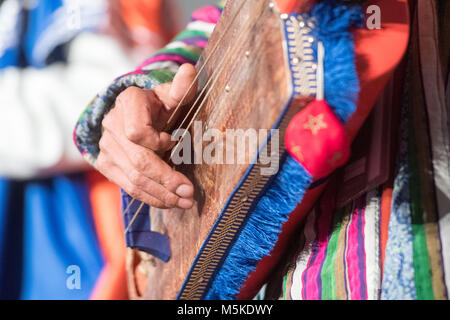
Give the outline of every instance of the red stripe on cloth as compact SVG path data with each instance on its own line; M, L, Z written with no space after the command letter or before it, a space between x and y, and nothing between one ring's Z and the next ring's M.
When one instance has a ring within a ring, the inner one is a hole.
M388 239L388 233L389 223L391 212L392 192L393 190L391 186L383 187L383 190L381 200L381 205L380 228L380 264L381 278L383 275L385 257L386 247Z
M176 62L180 64L188 63L195 64L195 62L189 59L183 57L179 55L169 54L162 54L153 57L145 61L140 65L139 65L138 69L141 69L145 67L148 67L150 64L158 62L163 61L163 62L170 61Z
M352 300L357 300L366 299L367 293L362 289L366 289L365 280L365 262L364 237L364 206L357 204L361 201L355 201L356 207L352 213L352 217L348 232L347 255L346 254L347 266L347 271L349 282L349 286L348 290Z
M330 227L332 220L332 211L328 211L326 207L320 206L320 212L317 223L317 236L313 244L312 254L308 262L308 265L302 276L303 280L303 291L302 293L303 299L314 300L322 299L321 298L322 287L321 274L322 267L326 257L327 248L330 236ZM316 210L319 211L319 205Z

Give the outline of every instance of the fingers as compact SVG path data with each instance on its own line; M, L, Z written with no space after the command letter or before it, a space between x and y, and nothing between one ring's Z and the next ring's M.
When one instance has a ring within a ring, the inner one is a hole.
M178 187L184 184L190 186L193 191L193 188L191 182L182 174L174 170L156 154L152 151L130 142L120 137L114 137L122 149L123 152L126 153L127 160L123 158L117 158L117 161L121 163L126 162L130 163L132 168L139 173L140 176L144 176L152 180L166 188L168 190L175 193ZM192 192L189 196L190 197L194 196ZM132 171L128 174L132 175Z
M130 153L125 153L122 147L109 132L105 132L100 141L100 153L97 159L96 165L100 172L122 187L132 197L145 202L155 207L162 208L166 208L179 207L185 209L191 208L193 204L193 187L189 180L182 174L173 170L157 156L152 151L128 142L133 148ZM131 160L127 154L134 154Z
M106 157L102 154L100 154L97 159L97 169L104 175L108 177L113 182L121 186L123 190L133 198L137 200L142 201L154 207L164 209L168 209L163 202L146 193L139 189L134 187L122 170L113 163L106 159Z
M196 80L194 84L194 82L197 72L194 66L190 64L183 64L179 69L171 83L162 84L154 89L155 92L158 97L164 104L167 110L170 111L177 107L180 102L184 105L192 101L196 94L197 93L198 83ZM183 98L188 90L189 91L185 98Z
M116 108L122 112L121 117L123 121L123 129L128 140L155 151L166 151L172 148L175 144L171 139L170 134L162 131L174 108L183 100L183 104L190 102L195 96L197 89L197 81L193 82L197 74L194 66L190 64L182 65L171 83L163 84L152 90L145 90L134 87L130 87L120 93L116 100L116 107L111 110L112 113ZM188 95L183 99L185 94L189 89Z
M192 82L196 75L196 69L191 65L186 64L181 66L172 83L161 85L152 90L145 90L134 87L127 88L116 98L116 106L105 117L102 123L104 131L100 140L100 151L96 164L99 171L112 181L118 184L133 197L159 208L167 208L178 207L187 209L192 207L194 189L192 183L182 174L174 170L158 156L158 153L169 150L174 144L169 134L162 131L173 109L182 101L187 103L195 96L197 89L197 84ZM182 98L189 89L186 99Z
M116 107L109 112L117 112L117 110L121 112L120 116L123 121L123 130L127 139L135 143L155 151L166 151L173 147L173 143L169 134L158 130L165 124L159 122L160 112L165 112L163 104L157 97L153 91L149 90L143 90L136 87L129 87L119 95L116 101Z
M194 98L197 91L197 81L193 82L197 74L196 70L194 66L190 64L183 64L175 76L173 80L169 95L172 100L177 102L177 104L179 103L188 90L189 91L184 102L184 105L188 103Z

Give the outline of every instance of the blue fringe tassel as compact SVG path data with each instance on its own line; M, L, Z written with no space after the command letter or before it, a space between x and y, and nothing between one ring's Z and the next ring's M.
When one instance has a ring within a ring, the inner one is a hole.
M272 179L269 188L258 203L225 260L222 268L216 276L205 298L209 299L226 300L235 299L250 273L254 271L258 263L262 258L270 253L277 241L281 228L302 198L312 181L310 174L296 160L286 153L281 161L279 173ZM310 14L317 22L316 37L323 42L325 49L325 89L327 102L333 107L339 119L345 123L355 110L359 88L359 84L354 61L354 50L352 34L348 31L351 26L361 26L362 16L360 7L341 5L335 0L324 0L314 7Z
M271 187L260 200L226 259L222 268L216 277L207 295L206 299L220 300L227 300L234 299L251 271L255 269L259 261L272 250L277 241L282 225L296 206L310 184L312 179L309 173L290 155L287 153L280 165L280 170L273 181Z
M355 57L353 36L349 29L351 27L361 27L364 17L359 6L338 5L339 1L335 0L324 0L316 5L311 12L311 16L315 18L317 22L317 28L312 31L315 37L324 44L325 52L324 62L325 78L324 85L326 102L334 109L336 115L341 122L346 123L355 110L359 91L359 82L355 65Z

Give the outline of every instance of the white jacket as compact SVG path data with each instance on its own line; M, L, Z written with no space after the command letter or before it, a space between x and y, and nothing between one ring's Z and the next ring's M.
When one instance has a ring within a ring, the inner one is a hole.
M90 33L84 33L77 37L70 46L67 63L56 63L44 69L25 68L27 69L9 68L0 71L0 176L18 179L47 176L55 173L79 170L88 167L77 150L72 139L72 131L79 115L95 94L108 84L119 74L122 74L135 67L118 43L108 36Z

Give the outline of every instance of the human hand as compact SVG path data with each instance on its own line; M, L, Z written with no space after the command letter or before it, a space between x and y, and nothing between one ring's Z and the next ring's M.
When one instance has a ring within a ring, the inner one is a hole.
M192 208L194 190L192 184L187 177L172 168L158 156L171 149L174 145L170 135L162 131L175 108L179 103L196 76L196 69L191 64L183 64L171 83L167 83L150 90L146 90L135 87L130 87L123 91L116 99L115 107L105 116L102 122L104 130L99 143L100 151L96 163L97 169L110 180L117 184L132 197L158 208L171 208L176 207L187 209ZM195 96L197 89L196 83L186 97L185 103L190 102Z

